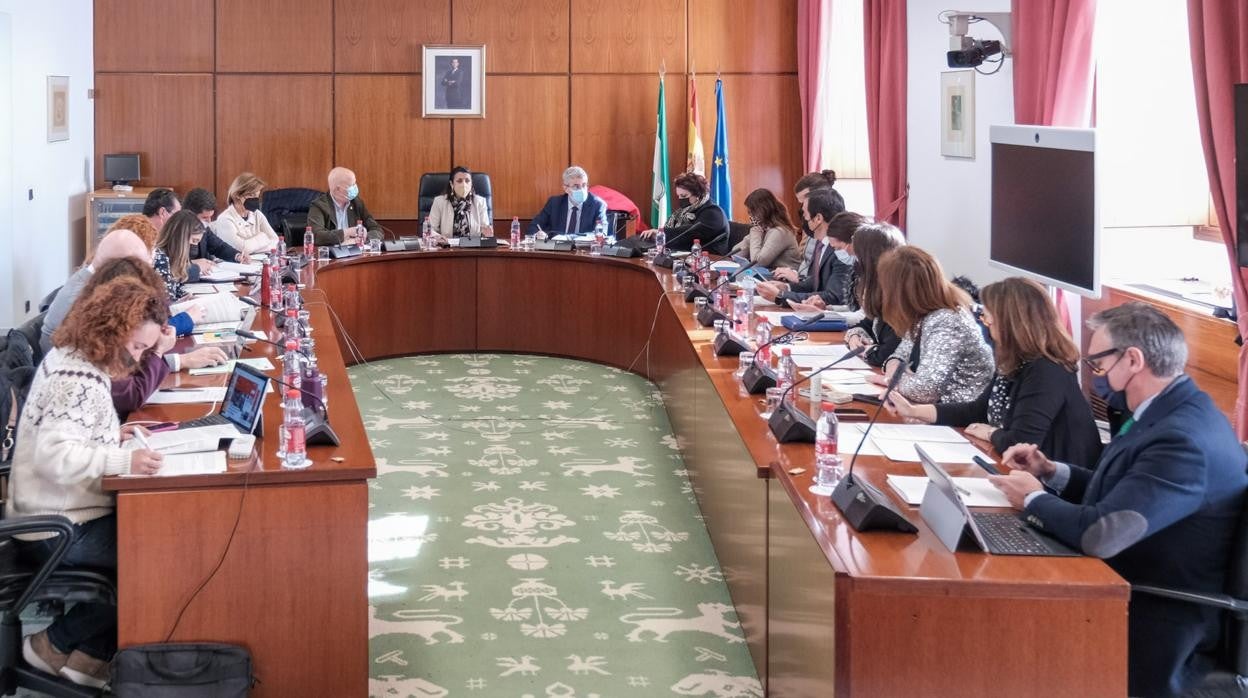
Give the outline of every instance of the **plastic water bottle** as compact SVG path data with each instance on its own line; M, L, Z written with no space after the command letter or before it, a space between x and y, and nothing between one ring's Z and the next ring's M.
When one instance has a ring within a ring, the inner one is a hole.
M750 305L746 290L739 290L734 301L732 317L733 321L733 332L738 336L743 337L747 336L748 330L748 322L750 310Z
M815 485L821 488L834 489L841 479L841 460L838 453L838 429L839 425L834 403L825 401L821 405L821 414L816 426L815 446L816 458L816 468Z
M283 468L300 469L308 467L310 463L306 456L305 421L303 415L304 408L298 390L291 389L284 393L286 397L283 404L283 435L282 452Z
M293 338L288 338L285 342L284 346L282 380L286 383L292 386L299 386L302 379L303 358L298 349L298 341Z
M510 249L514 251L519 249L521 241L521 229L518 217L513 217L510 228Z
M433 242L433 230L431 221L429 216L426 216L422 226L422 246L424 250L429 251L434 250L436 246Z
M276 254L279 260L286 258L288 253L285 238L284 236L279 236L276 248Z
M283 309L288 310L293 309L297 311L299 307L299 296L296 284L286 284L283 291L282 299Z
M786 390L795 384L797 376L797 370L796 365L791 355L791 348L786 346L781 350L781 354L777 369L776 387ZM788 390L784 399L786 403L791 403L794 399L793 391Z
M717 309L727 317L731 317L733 300L734 297L728 284L729 280L729 276L727 270L720 270L715 286L720 291L719 302Z
M754 332L756 347L756 361L766 366L771 366L771 346L768 345L771 339L771 335L772 327L769 321L764 317L759 319Z
M272 273L275 263L274 254L267 254L263 260L260 281L261 286L260 293L260 301L267 306L270 302Z
M700 262L702 248L701 243L699 238L695 238L690 249L690 257Z
M271 311L278 312L283 311L283 289L281 281L281 271L280 262L270 265L269 297L266 300Z
M660 227L654 237L656 253L661 254L666 251L666 234Z
M316 259L316 248L314 236L311 225L305 227L303 238L303 253L306 259L311 260Z
M600 219L595 226L594 234L594 238L590 248L590 254L594 256L600 256L605 242L605 225Z

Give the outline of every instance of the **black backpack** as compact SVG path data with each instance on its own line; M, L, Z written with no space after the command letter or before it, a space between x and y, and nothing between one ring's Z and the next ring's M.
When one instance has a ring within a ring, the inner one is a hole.
M18 420L35 374L34 351L27 336L17 329L10 331L0 344L0 465L10 463L13 456Z

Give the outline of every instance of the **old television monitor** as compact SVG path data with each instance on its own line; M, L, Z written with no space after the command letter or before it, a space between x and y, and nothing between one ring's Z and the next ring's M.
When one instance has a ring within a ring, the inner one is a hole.
M989 262L993 267L1032 278L1039 282L1094 298L1100 297L1100 231L1095 130L1029 126L992 126L990 130L991 152L991 209Z
M115 154L104 154L103 159L103 171L104 179L115 185L126 185L141 179L140 168L140 157L138 153L117 153Z

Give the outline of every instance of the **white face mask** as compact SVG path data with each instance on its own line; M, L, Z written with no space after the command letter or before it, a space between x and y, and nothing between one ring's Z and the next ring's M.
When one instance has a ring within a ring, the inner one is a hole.
M837 259L844 264L852 264L856 258L844 249L836 249L835 252Z
M453 185L453 189L457 196L464 198L469 195L471 188L471 183L467 182L458 182Z

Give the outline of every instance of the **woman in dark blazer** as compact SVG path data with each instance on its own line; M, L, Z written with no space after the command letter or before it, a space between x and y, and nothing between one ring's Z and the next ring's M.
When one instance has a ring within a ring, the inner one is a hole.
M895 392L890 398L889 410L895 414L925 422L965 427L968 435L990 442L1000 454L1016 443L1035 443L1049 458L1069 463L1096 463L1102 447L1089 405L1077 382L1078 349L1058 320L1057 311L1041 285L1018 276L985 286L981 293L984 310L982 318L994 339L997 373L982 394L975 401L937 405L914 405Z
M877 267L880 258L884 253L905 244L903 235L896 227L886 223L878 222L861 225L852 235L850 247L855 260L850 292L853 311L846 318L852 324L845 334L846 344L851 350L866 346L863 359L872 366L881 367L896 350L902 338L882 319L882 300L883 292L878 281Z

